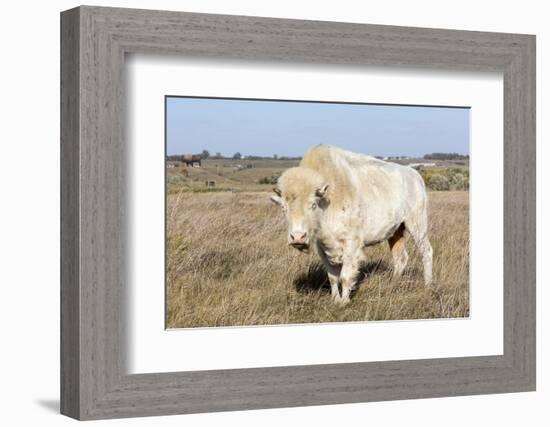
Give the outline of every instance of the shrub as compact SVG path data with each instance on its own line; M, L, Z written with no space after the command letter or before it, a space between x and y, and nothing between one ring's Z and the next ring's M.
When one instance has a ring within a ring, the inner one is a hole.
M179 174L174 175L168 175L167 180L167 193L175 193L180 191L184 191L189 188L188 180L183 176Z
M178 174L179 175L169 175L168 178L168 185L185 185L186 183L186 179L182 176Z
M434 173L436 174L431 175L428 181L428 187L433 190L438 191L446 191L450 190L450 184L449 179L445 176L438 173Z
M268 184L273 185L277 183L279 176L280 178L281 173L275 173L270 176L267 176L262 178L257 182L260 184Z
M459 190L468 190L469 188L469 182L467 178L464 174L460 173L456 173L450 177L450 182L454 189Z
M427 169L419 168L418 171L422 177L427 188L438 191L457 190L469 190L469 173L468 169L453 168L443 169Z

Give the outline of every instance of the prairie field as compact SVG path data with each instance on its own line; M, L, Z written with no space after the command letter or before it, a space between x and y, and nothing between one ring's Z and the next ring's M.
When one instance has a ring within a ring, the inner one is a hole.
M251 187L239 187L239 191L192 192L189 176L170 183L167 193L167 234L166 251L167 279L167 327L174 328L284 324L330 322L469 317L469 191L429 191L429 209L430 237L434 252L434 283L428 289L423 283L421 262L411 239L406 239L410 259L403 277L391 280L391 256L387 242L368 248L368 262L363 266L361 279L350 303L342 307L331 302L328 280L316 254L302 254L286 244L287 224L280 209L269 201L271 185L259 185L256 180L266 173L250 178L254 170L245 170L236 173L247 177ZM225 191L240 181L235 178L225 177L217 170L217 185L225 185ZM192 174L207 174L208 170L196 168ZM195 181L202 183L203 176Z

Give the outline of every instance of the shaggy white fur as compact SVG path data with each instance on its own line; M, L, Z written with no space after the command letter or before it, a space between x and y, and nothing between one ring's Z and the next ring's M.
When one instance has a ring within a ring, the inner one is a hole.
M286 215L289 227L288 243L302 252L314 247L326 267L334 301L346 304L358 278L360 265L365 259L365 247L387 240L391 248L394 264L394 275L399 276L405 268L408 258L404 242L406 230L411 234L423 260L425 284L429 285L432 280L432 248L428 238L427 193L422 179L417 171L409 167L387 162L365 155L352 152L328 145L318 145L309 149L298 167L288 169L280 177L272 200L281 206Z

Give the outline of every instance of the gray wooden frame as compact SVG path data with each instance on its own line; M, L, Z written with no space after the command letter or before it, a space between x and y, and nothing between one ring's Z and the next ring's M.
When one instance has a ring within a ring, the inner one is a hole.
M93 419L300 406L489 393L529 391L535 389L535 36L524 35L261 18L82 6L61 13L61 413L79 419ZM167 53L197 57L236 58L349 65L354 66L366 64L427 67L455 70L490 70L504 72L504 355L492 356L399 361L127 375L125 368L125 298L126 258L124 101L124 57L129 52Z

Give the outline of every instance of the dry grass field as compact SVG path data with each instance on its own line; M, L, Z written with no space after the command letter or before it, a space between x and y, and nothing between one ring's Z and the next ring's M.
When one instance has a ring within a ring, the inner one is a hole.
M300 161L284 160L256 160L208 159L203 162L203 167L198 168L188 167L179 167L168 170L168 193L173 194L182 191L204 192L221 191L270 191L274 184L260 184L261 179L282 173L286 168L297 166ZM205 181L215 181L215 187L210 189L205 188Z
M363 268L364 275L349 305L343 307L332 303L327 279L315 253L307 255L289 247L286 242L287 227L281 210L269 201L268 186L252 186L254 191L224 191L203 193L184 190L185 185L167 190L167 328L282 324L405 319L452 318L469 316L469 191L430 192L430 237L434 252L434 284L428 289L423 284L421 262L409 238L407 244L410 260L402 278L392 281L390 252L386 243L369 248L369 261ZM237 182L221 174L217 182ZM190 171L195 174L208 174L208 170L199 169Z

